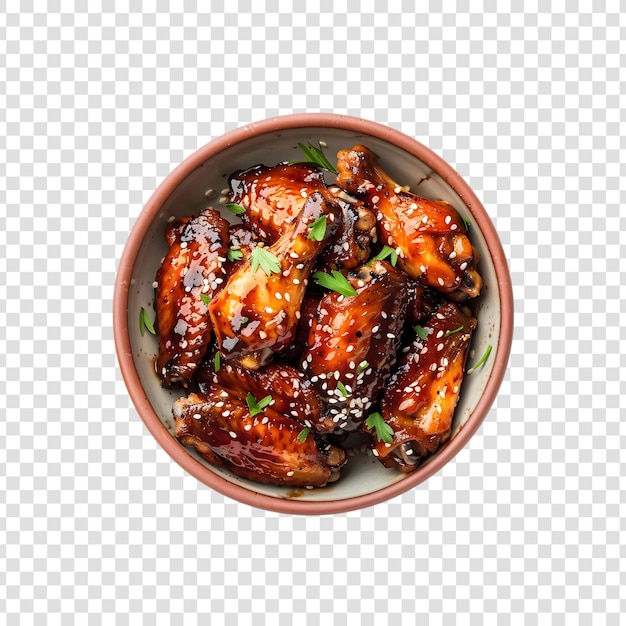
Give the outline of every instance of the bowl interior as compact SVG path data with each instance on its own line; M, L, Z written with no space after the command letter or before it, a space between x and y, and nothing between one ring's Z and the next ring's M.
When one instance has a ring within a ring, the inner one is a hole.
M484 280L484 290L475 304L479 324L473 338L468 365L478 360L490 343L495 349L486 365L465 377L455 415L452 437L443 450L457 437L480 400L494 365L501 320L499 285L493 261L479 225L489 220L485 215L474 215L448 182L428 164L400 147L391 144L379 137L351 130L319 126L282 129L251 136L213 155L182 179L172 193L160 205L151 207L153 217L146 229L133 267L128 296L128 325L132 358L145 395L159 420L169 432L173 432L172 404L185 390L163 390L153 369L159 344L153 335L140 333L139 312L143 306L154 319L154 290L152 285L158 268L168 249L163 236L167 220L195 214L207 206L219 208L228 221L237 222L237 218L218 203L220 191L228 187L228 176L234 171L260 163L272 165L282 161L301 160L302 155L296 143L308 141L316 145L320 140L326 143L325 152L332 162L337 151L362 143L378 154L382 167L400 184L410 186L411 191L428 198L446 200L471 222L469 235L480 256L479 270ZM181 446L172 435L172 439L210 472L255 493L273 497L315 502L342 500L372 493L412 477L383 467L370 453L361 453L350 457L339 481L325 488L313 489L298 489L259 484L237 477L227 470L209 465L191 449ZM428 474L424 470L436 455L416 471ZM207 198L207 189L214 192Z

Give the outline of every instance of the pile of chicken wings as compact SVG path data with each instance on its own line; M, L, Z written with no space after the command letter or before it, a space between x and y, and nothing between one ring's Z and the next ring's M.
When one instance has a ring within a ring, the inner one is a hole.
M231 174L225 204L242 222L231 225L215 207L168 224L165 236L169 249L156 276L155 310L159 347L156 370L164 387L184 387L186 395L174 403L175 435L184 445L193 446L206 461L254 481L302 487L320 487L338 479L352 449L367 446L384 466L408 473L450 437L453 416L461 387L470 340L477 323L467 303L478 296L483 282L476 268L479 256L469 240L465 221L448 202L420 198L390 178L371 149L360 144L338 153L334 180L328 185L329 172L317 163L284 163L274 166L261 165Z

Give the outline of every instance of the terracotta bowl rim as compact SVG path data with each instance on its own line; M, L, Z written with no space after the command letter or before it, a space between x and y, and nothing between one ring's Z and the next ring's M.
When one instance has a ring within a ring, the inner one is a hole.
M279 116L250 123L228 132L204 145L188 157L165 178L147 202L133 226L119 263L115 283L113 303L113 323L115 347L122 375L133 403L145 425L163 449L185 470L201 482L222 494L247 505L281 513L318 515L346 512L375 505L399 495L418 485L437 472L463 448L483 422L497 394L505 374L511 349L513 328L513 299L511 278L501 243L489 216L482 204L470 187L450 165L422 143L392 128L373 121L351 116L328 113L306 113ZM145 233L161 206L184 179L206 161L230 146L255 136L290 129L312 127L342 129L379 138L404 150L424 162L441 176L460 197L473 215L485 239L497 276L501 322L498 336L494 344L494 365L480 400L457 435L430 461L400 481L371 493L342 499L319 502L280 498L257 493L228 481L211 471L194 458L176 441L157 416L146 395L135 367L130 344L127 313L129 288L133 267Z

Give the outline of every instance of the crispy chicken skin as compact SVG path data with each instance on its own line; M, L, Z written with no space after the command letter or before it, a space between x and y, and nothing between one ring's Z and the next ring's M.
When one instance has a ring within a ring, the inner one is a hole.
M338 477L338 471L347 458L344 452L332 446L324 445L319 449L312 432L304 433L302 424L269 406L260 413L253 416L244 400L222 387L210 383L203 394L193 393L175 402L173 412L175 419L175 434L184 445L193 445L208 462L224 464L236 474L260 482L294 486L322 486Z
M300 367L311 380L326 405L326 413L336 425L336 431L355 431L367 415L367 410L380 394L395 360L409 301L407 277L387 263L375 260L371 266L365 265L349 273L348 280L357 292L357 296L345 297L333 291L325 294L319 303L316 316L312 321L306 348L301 358Z
M228 359L244 359L247 367L258 367L265 363L267 350L278 352L286 348L293 340L300 315L300 308L311 270L328 237L332 234L337 216L335 207L327 202L321 194L315 192L307 200L297 219L275 243L265 249L278 260L280 271L267 274L261 266L253 272L251 259L242 264L229 279L225 288L210 302L209 311L221 353ZM326 234L321 241L308 238L311 224L323 215L327 218Z
M338 153L338 168L337 184L362 200L376 213L378 239L398 251L398 266L423 284L448 294L457 301L478 296L482 285L482 280L475 268L477 261L477 253L468 239L464 222L454 208L446 202L425 199L406 191L393 181L379 165L377 156L365 146L357 145L350 150L343 150Z
M223 362L220 357L217 369L215 356L217 352L216 346L212 346L198 371L199 390L205 390L208 385L218 385L228 389L230 393L244 399L249 391L256 399L271 394L273 401L273 409L300 422L304 426L312 428L317 432L332 432L334 428L332 421L321 417L321 406L317 392L309 381L296 367L277 360L254 371L241 366L235 362Z
M186 385L201 362L212 336L212 328L208 314L207 304L202 299L203 294L211 298L224 282L223 265L228 245L228 222L222 218L216 210L208 208L195 217L173 226L167 233L167 238L173 242L156 276L156 291L155 304L159 342L159 352L157 360L157 372L164 386L168 387L179 384Z
M329 239L320 260L334 268L354 267L366 261L369 256L373 230L376 224L374 213L363 206L362 202L349 196L337 187L327 188L323 176L323 171L314 165L300 163L270 167L259 166L232 174L229 181L231 189L230 201L243 207L245 211L241 216L243 223L262 240L271 245L284 234L297 217L309 196L314 193L321 193L329 203L333 203L341 214L337 224L335 235Z
M456 304L446 301L423 325L428 334L426 341L417 337L399 363L388 384L381 400L381 413L385 422L393 429L393 441L390 445L373 436L373 452L386 467L396 467L403 472L409 472L416 468L422 457L433 452L450 437L453 417L464 372L464 368L471 337L476 325L476 319L460 310Z

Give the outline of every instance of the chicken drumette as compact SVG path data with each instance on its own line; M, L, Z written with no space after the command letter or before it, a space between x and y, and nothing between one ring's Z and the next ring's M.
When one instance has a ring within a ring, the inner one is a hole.
M288 347L294 338L300 314L300 309L312 267L329 237L334 231L337 214L335 206L327 202L321 194L315 192L307 200L297 218L273 245L266 247L256 246L248 260L241 265L229 279L227 285L211 302L209 311L221 353L228 359L238 359L248 367L257 368L267 362L268 351L279 352ZM324 234L318 238L311 237L313 225L320 220L325 221Z
M446 202L421 198L405 190L388 176L378 163L377 156L365 146L357 145L350 149L338 152L338 171L337 184L362 200L376 213L378 240L396 250L399 258L398 266L423 284L445 293L451 298L458 301L475 297L481 292L482 280L476 269L477 253L468 239L464 222L455 209Z
M229 201L240 206L245 210L241 215L242 222L263 241L271 245L288 230L302 209L308 197L314 193L321 193L328 202L333 204L340 213L334 235L327 240L326 248L321 256L321 261L334 267L354 267L368 259L372 237L375 232L375 215L360 202L337 187L326 188L321 168L308 164L291 164L270 167L260 166L232 174L230 178L231 191Z

